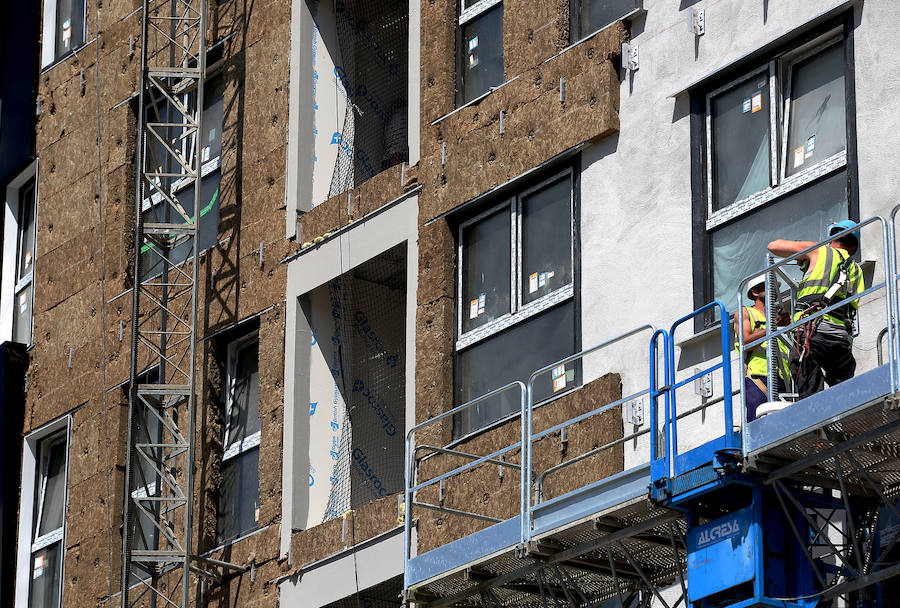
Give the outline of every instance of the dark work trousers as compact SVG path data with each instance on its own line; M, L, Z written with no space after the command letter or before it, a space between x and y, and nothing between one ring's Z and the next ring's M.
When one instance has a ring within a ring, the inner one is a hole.
M797 391L801 399L823 390L826 382L831 387L854 376L856 365L852 352L852 337L843 326L822 321L816 331L810 338L810 353L801 361L797 358L792 358L790 362L791 373L797 381Z
M762 404L769 401L765 392L759 388L752 378L757 378L765 386L767 382L767 378L763 376L744 377L745 392L744 396L748 422L755 420L757 416L757 408ZM776 379L777 384L776 389L779 393L786 392L784 383L780 377Z

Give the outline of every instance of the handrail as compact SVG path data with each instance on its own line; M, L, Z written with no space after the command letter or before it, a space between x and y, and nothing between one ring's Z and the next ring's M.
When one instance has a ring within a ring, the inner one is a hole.
M650 438L650 452L651 472L655 462L662 460L667 464L670 451L669 425L670 409L670 365L668 355L671 336L666 330L659 329L655 331L651 338L650 345L650 384L651 388L650 401L650 425L653 432ZM664 398L663 434L665 449L664 455L660 456L658 442L658 399L661 394ZM658 352L658 339L662 335L663 345L663 369L664 383L662 387L658 387L658 374L657 370ZM667 466L666 472L667 476L670 472Z
M781 270L785 266L802 258L807 254L829 244L835 240L871 224L880 223L882 236L882 250L885 260L885 281L880 282L850 297L846 298L782 327L770 328L771 323L767 323L765 336L749 343L744 343L743 332L738 330L736 334L741 359L748 350L765 343L768 357L771 361L772 348L777 348L775 340L814 320L861 299L883 288L886 292L887 329L889 337L888 343L890 366L890 385L893 392L898 390L897 380L900 374L896 366L896 357L897 347L895 343L896 277L893 270L895 258L889 243L888 233L892 232L894 216L900 209L899 204L892 212L890 225L882 216L874 216L860 222L792 255L780 259L766 268L768 286L771 279L769 273L774 271L783 274ZM748 282L758 274L754 274L744 278L740 283L737 296L739 321L743 324L743 293ZM772 297L772 290L766 288L766 318L771 320L774 304ZM767 367L768 387L775 387L775 374L779 372L770 365ZM742 421L747 422L746 401L743 382L741 382ZM888 280L893 275L895 283L891 288L887 288Z
M433 446L414 446L413 443L416 432L487 400L513 389L518 389L520 401L520 414L524 422L526 405L526 388L522 381L514 381L488 392L414 426L407 433L405 439L404 496L404 584L408 587L413 505L441 510L492 522L495 519L483 515L425 503L414 503L413 494L422 489L442 482L443 480L485 463L520 468L522 481L527 475L527 468L496 460L501 456L518 448L524 449L524 427L519 441L481 457L454 450ZM419 447L456 456L475 458L471 461L422 483L416 485L417 457Z
M889 356L892 362L892 379L897 383L892 386L895 391L900 390L900 355L900 333L900 298L898 293L897 282L900 271L900 260L898 260L896 219L900 209L900 204L896 204L891 211L887 227L889 244L887 248L888 262L888 268L885 275L890 277L890 286L887 290L892 296L888 326L894 330L889 330Z
M677 474L675 467L675 459L678 454L677 415L677 403L676 390L703 376L721 369L724 394L723 404L725 421L725 449L740 449L739 439L734 429L731 390L730 334L725 306L720 301L713 301L686 315L674 322L670 330L669 355L670 374L669 383L669 389L671 406L669 416L671 427L670 439L672 464L671 474ZM718 308L720 316L721 361L697 372L686 379L676 382L674 366L675 357L674 350L674 337L677 328L684 323L711 310Z
M523 428L524 459L527 464L527 471L533 471L533 442L559 430L563 429L594 416L601 414L628 401L650 393L650 388L643 389L629 396L601 406L564 422L543 430L535 434L533 428L533 411L535 407L547 402L549 398L534 403L534 382L540 376L556 368L577 360L582 360L587 356L644 332L655 332L655 328L649 324L644 324L607 340L538 369L529 376L527 387L527 403L525 421ZM523 472L521 491L522 515L522 543L527 542L531 539L532 521L532 476Z

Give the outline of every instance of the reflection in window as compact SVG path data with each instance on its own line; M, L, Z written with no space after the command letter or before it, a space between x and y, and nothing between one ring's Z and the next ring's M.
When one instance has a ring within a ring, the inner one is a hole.
M460 254L458 314L459 318L459 335L457 340L456 401L460 405L515 380L526 382L536 369L572 354L576 348L573 256L574 228L573 197L574 180L572 170L566 170L512 196L509 200L461 224L459 228ZM454 435L462 436L518 411L518 397L511 392L467 409L455 418ZM575 386L579 381L577 365L561 367L535 385L535 396L539 400Z
M19 197L17 215L17 242L15 284L15 296L13 320L13 340L23 344L31 344L32 338L33 296L33 277L35 242L35 216L36 212L35 181L33 178L19 189Z
M224 111L224 78L220 75L208 79L204 93L205 100L201 130L201 189L199 219L194 209L194 187L189 180L163 176L158 181L159 189L173 194L188 216L199 223L200 230L196 245L198 252L215 247L218 239L218 228L221 169L222 134ZM170 263L178 265L192 256L189 240L182 238L168 241L169 252L158 242L145 242L141 247L141 276L144 280L162 273L164 265L162 256L165 254ZM167 142L178 137L177 128L161 125L181 121L180 114L169 104L159 100L148 106L146 121ZM143 221L159 223L185 223L184 218L152 187L145 193L151 196L144 201ZM162 143L154 137L148 137L146 166L155 168L165 173L178 173L180 168ZM188 159L193 152L194 138L185 137L178 152Z
M466 103L486 93L492 88L504 83L503 46L503 4L497 5L477 15L461 25L462 95L461 103Z
M837 219L847 215L847 171L839 171L829 177L794 192L781 199L711 233L711 243L714 298L724 303L729 310L737 308L736 296L739 283L744 277L761 272L765 267L765 254L768 243L777 238L814 241L820 240L826 226ZM789 266L788 270L799 270L794 266Z
M827 50L793 65L791 70L790 93L790 117L787 144L787 174L791 175L810 165L825 159L846 149L846 123L843 54L843 45L837 44Z
M38 608L52 608L60 606L61 588L62 547L66 496L67 443L64 432L44 439L38 443L38 452L34 499L34 526L32 534L31 557L29 565L30 582L29 607Z
M853 176L847 160L844 44L839 27L799 47L772 58L728 84L705 94L707 112L706 131L707 191L706 223L710 273L705 276L704 300L718 299L730 309L737 307L737 287L741 279L761 271L765 265L766 245L775 238L818 241L826 224L849 216L849 182ZM781 100L773 100L769 91L779 91ZM780 108L770 107L770 103L782 103Z
M537 188L521 197L522 247L522 257L521 290L523 303L528 303L572 282L572 193L570 179L564 178L551 184Z
M56 0L55 58L59 59L81 46L84 42L85 0Z
M228 358L222 463L221 472L222 481L219 492L217 527L217 537L220 542L231 540L257 527L259 517L259 445L261 436L259 410L259 361L258 340L255 335L232 343L228 348Z
M465 332L485 324L510 312L510 223L510 214L509 205L505 204L487 217L464 227L462 231L462 294L463 302L466 306L462 316L462 327Z
M712 139L713 207L716 211L770 187L770 141L769 98L767 73L763 72L738 85L711 98L710 105Z
M624 17L638 8L635 0L572 0L573 23L578 27L576 36L581 37L586 36Z

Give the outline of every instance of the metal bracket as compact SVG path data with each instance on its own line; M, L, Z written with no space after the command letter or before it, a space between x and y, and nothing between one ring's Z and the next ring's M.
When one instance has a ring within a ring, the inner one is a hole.
M696 379L694 383L694 391L696 395L706 398L712 397L713 395L712 373L710 372ZM695 368L694 371L695 375L702 370L699 368Z
M643 397L626 402L622 412L623 422L629 423L636 426L642 426L644 423L644 408Z
M625 69L633 72L639 70L639 59L638 46L628 43L622 43L622 64Z
M688 22L689 30L696 36L702 36L705 32L705 10L702 8L691 7L688 12Z

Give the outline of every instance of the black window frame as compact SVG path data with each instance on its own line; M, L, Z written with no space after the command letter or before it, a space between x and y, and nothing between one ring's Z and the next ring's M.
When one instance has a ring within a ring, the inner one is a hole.
M714 299L712 235L715 230L749 217L755 212L785 201L805 188L815 185L842 172L846 172L847 188L847 218L859 221L859 201L857 171L855 82L852 10L822 24L812 24L789 41L752 53L738 65L690 92L692 214L693 292L694 305L698 308ZM770 118L770 184L767 189L712 212L709 97L740 83L758 71L768 71L770 99L776 99ZM790 114L784 112L785 102L784 93L789 75L788 64L798 63L839 43L843 45L846 140L845 150L817 162L790 176L786 175L786 149ZM695 331L718 324L717 314L711 309L705 316L695 318ZM736 307L736 302L723 302L729 310Z
M219 241L218 234L221 185L222 157L224 153L223 139L224 121L224 93L227 86L227 78L223 70L215 70L206 77L204 89L204 110L221 103L223 109L222 125L217 125L218 155L202 160L199 184L201 191L201 199L204 186L217 182L212 199L206 206L210 208L216 224L214 243L204 243L202 231L198 236L196 250L198 255L212 249ZM142 198L141 207L143 221L164 221L151 213L155 209L167 209L161 193L156 192ZM205 140L203 130L208 127L204 114L200 133L182 139L182 153L193 152L190 148ZM149 272L145 263L141 265L141 280L148 280L160 275L162 271L157 268L161 262L157 257L152 263ZM172 193L177 196L192 186L190 179L182 179L172 184ZM177 260L179 265L192 260L193 256L188 254L184 259ZM208 62L214 62L220 53L209 53ZM148 249L153 245L141 244L141 255ZM221 86L222 92L221 97L216 97L215 89ZM196 95L196 89L183 94L183 96ZM179 222L178 217L168 221ZM145 188L145 194L149 194L149 188ZM148 111L154 106L148 104ZM200 214L204 217L211 212ZM148 154L148 150L144 149L144 155ZM155 145L159 142L151 142Z
M569 0L569 21L570 43L574 43L590 36L604 29L617 21L627 21L644 12L643 4L645 0L629 0L633 6L627 11L611 21L593 28L589 31L585 31L582 22L580 13L583 6L591 0Z
M221 469L224 470L227 465L232 464L240 469L242 461L255 455L257 463L256 476L255 525L242 529L237 528L237 517L233 518L230 533L222 530L223 519L222 506L225 501L237 501L248 498L239 493L231 497L226 496L224 481L220 487L217 508L216 528L215 535L218 543L227 544L258 529L259 523L260 494L258 461L260 452L261 436L261 418L259 408L259 383L257 379L256 415L259 420L258 429L237 441L231 441L229 433L234 405L234 391L237 378L238 356L241 351L254 349L257 362L257 377L259 372L259 331L255 329L229 342L226 348L227 356L222 410L222 438Z
M457 4L456 41L456 108L470 104L483 97L506 82L505 55L505 49L503 43L503 31L501 26L500 46L503 69L501 81L469 99L465 98L465 62L468 55L463 34L463 30L465 25L474 21L495 8L499 6L505 11L504 0L456 0ZM501 17L501 23L505 20Z
M573 355L582 349L581 323L581 276L580 209L581 162L580 157L554 167L535 178L507 185L503 193L481 204L451 225L456 241L455 259L456 263L456 289L454 297L456 303L454 353L454 406L463 405L459 398L459 375L461 353L471 347L483 343L491 338L569 303L573 305ZM522 240L521 235L522 213L521 198L567 176L571 181L571 227L572 231L571 262L572 279L570 283L542 296L531 302L523 304L520 292L522 283ZM465 227L496 212L506 206L516 220L511 222L511 240L510 313L464 333L462 329L462 319L469 309L469 302L463 302L462 272L463 264L463 251L462 232ZM452 435L454 445L519 417L520 412L514 411L472 428L462 428L460 416L454 416ZM574 379L561 390L553 391L548 397L540 398L535 405L543 405L580 388L582 384L580 360L570 364L574 370ZM520 379L527 384L528 377Z

